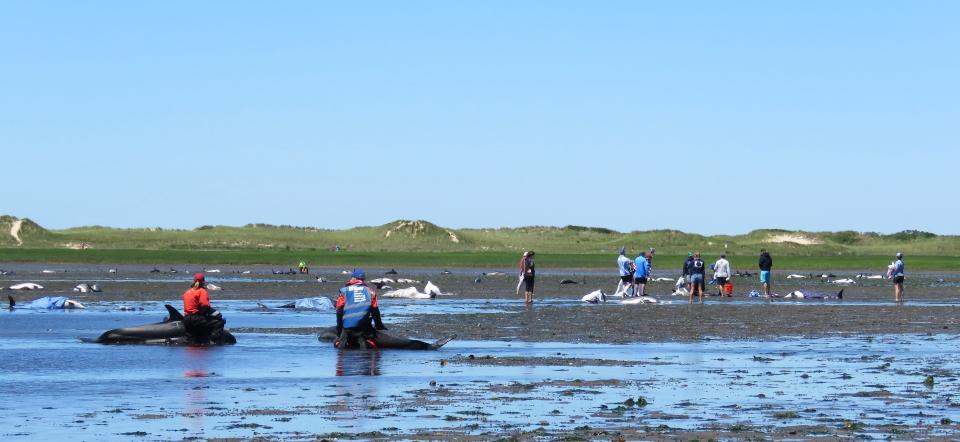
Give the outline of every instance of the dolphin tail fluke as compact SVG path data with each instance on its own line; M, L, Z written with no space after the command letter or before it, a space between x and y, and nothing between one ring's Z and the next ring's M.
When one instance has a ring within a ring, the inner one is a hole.
M837 297L837 299L843 299L843 295L844 289L842 289L838 292Z
M175 308L169 304L165 304L165 308L167 309L169 315L166 322L178 321L182 321L184 318L180 312Z
M456 338L456 335L452 335L447 337L446 337L439 340L430 345L430 349L431 349L435 350L440 348L451 341Z
M12 296L10 295L8 295L9 306L8 307L9 309L13 309L15 307L16 303L16 302Z

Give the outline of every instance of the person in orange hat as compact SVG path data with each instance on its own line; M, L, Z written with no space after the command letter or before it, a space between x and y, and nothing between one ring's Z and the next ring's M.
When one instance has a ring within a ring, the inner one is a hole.
M202 273L194 274L192 286L183 294L184 312L184 327L196 343L205 343L218 340L226 322L220 313L213 308L210 303L208 292L205 286L205 277Z

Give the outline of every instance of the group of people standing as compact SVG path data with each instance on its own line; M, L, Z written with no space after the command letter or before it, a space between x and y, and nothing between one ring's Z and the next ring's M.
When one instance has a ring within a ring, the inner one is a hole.
M652 270L652 265L653 259L656 249L652 247L647 251L641 251L637 257L632 260L627 256L627 252L625 247L621 247L617 261L617 265L620 277L620 280L613 296L647 296L646 290L646 286Z

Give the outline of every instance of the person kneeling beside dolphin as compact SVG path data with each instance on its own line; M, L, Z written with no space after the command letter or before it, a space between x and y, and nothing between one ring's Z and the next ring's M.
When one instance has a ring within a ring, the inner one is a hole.
M365 273L358 269L352 272L350 280L340 289L336 303L337 327L337 338L334 345L338 348L350 348L354 347L367 348L377 348L376 339L378 330L387 330L382 321L375 292L365 283Z
M199 273L194 276L192 286L183 294L184 312L183 324L188 334L198 343L204 343L208 341L215 342L219 340L226 322L220 313L212 308L206 286L204 274Z

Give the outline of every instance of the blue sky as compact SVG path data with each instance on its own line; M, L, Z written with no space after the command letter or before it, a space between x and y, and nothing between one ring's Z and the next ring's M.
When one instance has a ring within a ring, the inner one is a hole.
M0 212L30 218L52 228L86 225L186 227L261 222L337 228L380 224L396 219L425 219L451 228L579 224L629 230L669 228L702 233L741 233L757 228L894 232L905 228L959 234L954 193L960 114L960 2L795 1L565 2L242 2L238 1L90 2L0 1L0 143L4 166L0 178Z

